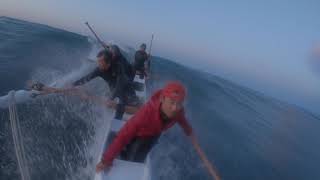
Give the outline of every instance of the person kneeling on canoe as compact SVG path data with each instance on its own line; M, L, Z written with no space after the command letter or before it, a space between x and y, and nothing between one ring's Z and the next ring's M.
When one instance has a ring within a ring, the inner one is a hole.
M130 111L137 111L140 105L136 98L134 97L135 95L134 89L131 87L132 83L132 78L126 71L125 64L121 61L113 61L112 54L109 50L104 50L99 52L97 56L98 60L98 67L94 70L85 76L76 81L71 85L76 86L82 85L97 77L100 77L105 80L108 84L111 91L110 99L106 102L110 104L111 107L114 102L112 101L116 98L119 98L119 102L116 106L116 110L115 119L122 119L123 114L128 108L133 109Z
M100 162L96 166L96 172L99 172L105 169L109 169L112 165L113 160L119 155L121 159L139 162L144 162L145 159L148 153L155 144L162 132L168 129L177 123L181 126L185 133L190 139L209 171L214 174L214 170L212 166L201 149L191 127L185 118L183 104L186 94L184 86L179 82L170 82L162 89L157 91L145 105L141 107L137 113L127 121L117 134L113 141L104 153Z
M149 64L147 62L150 55L149 56L146 52L146 43L145 45L144 43L140 45L140 48L137 52L136 50L135 57L134 64L133 64L136 74L139 74L141 79L145 76L147 75L146 70L149 68L145 65Z

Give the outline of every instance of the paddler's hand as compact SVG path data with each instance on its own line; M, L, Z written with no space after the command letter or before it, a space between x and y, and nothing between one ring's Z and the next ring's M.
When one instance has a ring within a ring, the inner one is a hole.
M98 173L104 170L106 170L110 168L109 166L105 164L101 161L96 165L96 173Z
M29 96L32 98L35 98L41 94L37 93L33 93Z
M115 101L111 100L106 100L105 104L107 104L105 105L110 108L114 108L118 105L117 104Z

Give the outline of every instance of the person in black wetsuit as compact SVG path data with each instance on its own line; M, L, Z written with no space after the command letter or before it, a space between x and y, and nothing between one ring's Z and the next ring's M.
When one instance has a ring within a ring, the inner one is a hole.
M142 43L144 44L141 44L140 48L135 54L134 67L136 75L137 74L139 74L141 79L145 76L147 75L146 70L147 67L144 65L147 63L149 56L146 52L146 44Z
M122 64L125 70L126 75L128 76L131 81L133 81L133 80L135 76L134 68L133 67L128 61L122 54L119 47L116 45L111 45L110 48L110 50L112 54L112 59L114 62L118 62Z
M124 68L126 74L129 78L130 84L128 87L129 88L128 90L129 94L132 94L128 97L135 98L136 98L135 91L135 90L140 91L141 91L144 89L144 85L133 81L136 73L135 72L134 68L127 60L122 54L119 47L116 45L111 45L110 48L110 50L112 54L112 61L115 62L120 63ZM136 101L133 99L129 101Z
M97 56L98 60L98 67L88 74L71 84L74 86L82 85L91 80L97 77L103 78L108 84L111 91L110 99L111 101L118 97L119 101L117 105L116 110L115 119L122 119L123 114L125 111L125 107L127 104L134 105L138 106L139 105L136 97L134 89L132 87L132 81L133 79L130 72L128 72L130 69L130 65L124 58L120 58L114 53L111 52L115 50L111 46L109 50L103 50L99 52ZM123 57L121 53L119 54Z

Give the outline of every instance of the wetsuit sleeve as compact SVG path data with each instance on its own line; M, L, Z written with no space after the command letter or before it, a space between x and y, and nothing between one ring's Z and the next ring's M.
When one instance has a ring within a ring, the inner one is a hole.
M113 161L127 144L135 137L140 127L142 127L145 121L146 118L147 120L148 112L149 112L148 107L144 106L130 119L127 121L125 125L121 128L116 137L105 152L104 153L102 158L102 162L107 165L109 166L111 165Z
M186 119L184 115L184 112L178 120L178 123L182 128L187 136L190 136L191 135L193 131L191 126Z
M77 86L82 85L97 77L98 76L100 76L100 71L97 67L96 69L83 77L71 84L74 86Z

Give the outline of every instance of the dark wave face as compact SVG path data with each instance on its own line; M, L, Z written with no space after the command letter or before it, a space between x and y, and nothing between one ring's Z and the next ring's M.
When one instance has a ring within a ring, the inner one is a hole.
M213 75L199 72L182 66L165 59L155 57L153 65L154 78L159 82L158 89L165 82L169 80L179 80L186 85L188 92L186 106L187 117L193 126L196 134L200 140L201 145L211 161L215 164L223 179L320 179L320 173L317 169L317 165L320 160L320 144L318 140L320 125L320 118L306 111L268 97L262 94L240 86ZM153 150L153 179L211 179L208 175L190 143L184 136L179 127L170 131L162 137L158 148Z
M169 80L179 80L186 86L188 93L185 105L186 114L202 147L211 162L215 165L223 179L320 179L320 173L317 165L320 160L320 144L318 140L320 125L320 118L306 111L271 98L218 77L188 68L159 57L152 57L152 74L149 92L149 96ZM23 135L22 142L25 148L26 159L32 180L81 179L88 180L94 178L94 170L108 125L112 118L112 112L99 105L81 100L76 96L48 95L18 104L17 108L21 130ZM22 89L26 80L33 79L49 81L52 76L56 79L69 78L71 72L80 69L81 59L86 59L92 47L88 42L87 37L41 25L2 17L0 21L0 93L4 94L13 89ZM187 180L198 179L211 179L189 141L177 125L163 135L151 153L152 173L153 179ZM21 179L16 157L9 118L8 109L0 109L0 179L12 180ZM97 78L83 87L95 95L105 95L105 82ZM132 60L133 49L125 54ZM94 66L88 62L87 66Z
M97 119L100 111L92 104L85 102L73 101L69 98L57 95L52 95L47 97L39 98L24 103L17 106L21 129L23 136L22 143L24 144L28 168L30 172L31 179L46 179L50 180L59 179L69 179L73 178L78 179L77 175L81 176L81 179L89 179L89 174L93 174L93 170L87 171L84 168L93 166L87 164L94 161L90 157L87 147L93 144L96 132L95 125L100 123ZM24 89L27 80L33 79L43 81L47 83L51 81L50 76L65 74L72 70L80 67L80 60L88 57L91 47L87 37L43 25L23 21L0 16L0 96L6 95L11 90ZM15 152L9 118L8 109L0 109L0 179L12 180L21 179ZM77 104L77 106L72 106L72 104ZM82 172L78 172L81 168Z
M61 71L68 71L74 64L76 65L80 58L87 54L90 49L90 45L88 42L87 37L61 30L42 25L27 22L0 16L0 88L0 95L6 94L9 90L16 89L20 89L25 86L25 82L31 78L32 72L35 68L47 68L47 67L59 69Z

